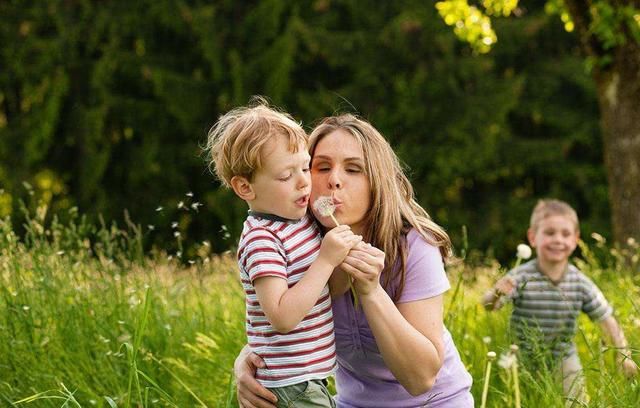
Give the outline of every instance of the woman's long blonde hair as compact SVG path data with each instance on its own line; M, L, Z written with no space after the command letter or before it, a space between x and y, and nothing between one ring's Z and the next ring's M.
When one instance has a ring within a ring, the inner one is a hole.
M406 234L414 227L425 240L438 248L445 263L452 255L451 241L445 230L434 222L429 215L415 200L413 187L406 176L397 156L385 138L368 122L351 114L344 114L323 119L310 135L310 154L312 158L317 145L322 138L337 130L344 130L355 138L363 150L365 162L365 172L370 184L371 193L369 210L363 223L366 229L363 234L363 239L385 252L386 258L382 284L386 288L391 288L390 283L398 279L399 284L392 298L397 301L405 284L407 248ZM396 274L392 274L396 262L401 262Z

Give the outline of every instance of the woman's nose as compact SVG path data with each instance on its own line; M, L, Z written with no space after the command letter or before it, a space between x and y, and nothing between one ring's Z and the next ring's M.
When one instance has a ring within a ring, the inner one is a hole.
M330 174L329 179L329 187L332 189L338 189L342 187L342 184L340 179L338 176L337 171L336 173L335 171Z

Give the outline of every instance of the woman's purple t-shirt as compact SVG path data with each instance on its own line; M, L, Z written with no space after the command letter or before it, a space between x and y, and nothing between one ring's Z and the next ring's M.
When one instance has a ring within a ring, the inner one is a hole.
M444 328L445 361L437 376L434 387L425 394L413 397L400 385L384 363L362 309L355 310L349 292L340 297L333 299L333 308L338 366L336 375L337 393L336 402L340 408L399 407L473 407L473 400L469 390L473 381L461 361L448 329ZM439 295L447 291L450 287L438 249L425 241L414 229L407 234L408 251L405 286L397 304L425 299ZM386 291L393 294L393 288Z

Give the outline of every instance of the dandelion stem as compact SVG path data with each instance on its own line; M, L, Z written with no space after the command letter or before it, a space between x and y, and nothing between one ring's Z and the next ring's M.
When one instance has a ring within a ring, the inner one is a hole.
M518 374L518 362L517 355L518 345L511 345L511 351L513 354L514 360L512 366L512 372L514 380L515 405L515 408L521 408L520 399L519 379Z
M481 408L486 408L486 403L488 392L490 377L492 362L496 356L495 352L487 352L487 365L485 373L484 383L481 402Z

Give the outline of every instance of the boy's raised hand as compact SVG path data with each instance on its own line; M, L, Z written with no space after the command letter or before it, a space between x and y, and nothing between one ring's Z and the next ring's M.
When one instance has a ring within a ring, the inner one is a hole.
M622 362L622 370L625 376L629 378L630 378L638 374L638 367L634 361L630 358L625 358Z
M511 295L514 289L515 289L516 283L514 279L508 276L504 276L504 277L497 281L494 287L495 290L498 295Z
M334 268L341 264L351 249L357 244L362 241L362 236L353 234L353 233L348 225L340 225L328 231L325 235L322 241L320 251L318 258L322 258L333 266Z

